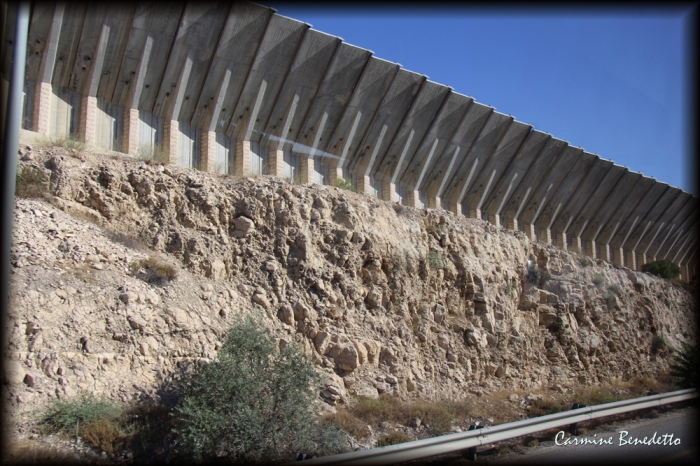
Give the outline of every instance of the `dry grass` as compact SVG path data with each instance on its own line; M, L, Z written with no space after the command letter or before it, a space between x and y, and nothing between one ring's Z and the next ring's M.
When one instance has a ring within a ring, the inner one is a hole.
M394 431L380 438L377 442L376 446L380 447L392 445L409 442L414 440L411 436L401 431Z
M49 192L49 178L40 167L29 165L19 166L16 176L16 185L15 192L18 197L29 198L34 198L43 196L43 194Z
M327 422L334 422L356 438L367 438L370 433L367 425L379 426L380 422L387 422L410 425L415 418L419 418L422 424L427 426L433 435L439 435L449 431L453 423L458 422L469 416L472 408L470 403L463 401L440 401L436 402L420 401L403 402L398 398L383 394L377 398L359 397L356 403L348 409L339 409L335 415L326 416Z
M178 277L178 271L176 267L155 256L149 256L149 257L132 263L130 266L131 273L149 283L156 283L164 281L170 281Z

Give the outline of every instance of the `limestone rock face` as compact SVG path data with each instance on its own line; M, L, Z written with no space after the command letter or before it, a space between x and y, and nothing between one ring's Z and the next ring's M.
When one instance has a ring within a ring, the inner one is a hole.
M661 336L670 347L679 348L681 340L696 343L695 298L685 289L664 280L599 261L583 267L578 256L493 225L440 210L398 209L378 199L328 186L299 186L275 177L235 179L172 166L149 165L137 160L86 154L79 159L54 149L33 151L18 163L52 172L45 198L17 198L14 222L10 308L5 369L6 407L20 424L22 417L56 397L70 397L84 389L125 402L153 394L164 376L177 370L179 362L215 358L230 325L246 313L267 327L282 347L297 344L317 365L325 380L318 388L319 399L334 407L354 397L385 393L427 399L462 397L466 394L606 382L620 377L651 376L668 370L668 354L652 352L653 336ZM132 265L150 257L175 265L178 277L155 283L134 272ZM548 278L537 283L528 282L528 261Z

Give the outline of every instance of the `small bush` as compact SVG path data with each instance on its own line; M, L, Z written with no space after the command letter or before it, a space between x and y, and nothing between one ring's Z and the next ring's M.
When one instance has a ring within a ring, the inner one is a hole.
M340 178L336 178L336 187L354 192L356 192L356 188L353 185L351 179Z
M605 279L603 275L601 274L597 274L592 277L592 281L594 285L598 287L604 283Z
M665 341L662 336L658 335L654 335L652 342L651 348L652 354L656 354L666 349L667 346Z
M428 265L432 268L436 270L445 269L445 259L444 254L434 250L430 250L428 254L427 259Z
M670 365L671 371L671 375L677 379L678 385L682 388L700 388L700 352L697 346L692 346L684 341L681 350L672 355L674 363Z
M680 276L681 270L679 266L669 261L665 260L660 260L649 263L642 265L642 272L646 272L659 277L669 279L674 279Z
M579 255L578 258L578 260L582 266L586 267L591 265L592 263L591 259L584 255Z
M44 137L37 141L37 145L40 147L60 147L66 149L72 157L81 152L86 152L86 147L84 143L76 139L75 134L67 137Z
M132 274L139 276L145 281L152 283L167 280L169 281L177 278L178 272L176 267L154 256L131 263L130 268Z
M616 299L616 295L613 293L609 291L603 294L603 298L608 304L612 303Z
M17 196L27 198L40 197L49 190L49 179L42 169L38 167L30 165L20 166L16 175L16 186L15 191Z
M137 153L137 158L148 163L165 163L165 154L163 146L160 144L156 144L152 146L148 145L142 145L138 148Z
M39 422L40 427L49 433L56 432L75 433L76 436L81 435L82 430L89 425L99 422L110 422L117 418L121 412L120 408L105 399L95 397L92 393L86 392L82 392L76 398L64 401L60 400L51 405Z
M276 342L265 330L251 320L247 319L236 324L229 332L216 360L210 362L200 361L180 380L175 382L176 391L181 394L178 405L174 408L175 426L172 431L176 434L175 449L180 456L200 462L227 461L242 461L246 462L279 459L291 460L298 450L324 455L338 449L341 442L338 429L320 425L310 409L316 396L313 388L320 380L313 363L307 360L295 344L291 344L278 351Z
M615 284L608 286L608 291L616 295L619 295L621 291L621 287L618 285Z
M401 431L394 431L380 438L377 442L377 447L380 447L392 445L409 442L413 440L409 435Z

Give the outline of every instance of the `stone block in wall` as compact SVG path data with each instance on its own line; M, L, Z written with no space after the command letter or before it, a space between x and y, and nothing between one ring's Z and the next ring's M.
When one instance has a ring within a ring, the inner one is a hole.
M166 120L164 123L163 149L165 162L169 164L177 165L179 161L179 123L175 120Z
M269 175L280 177L284 176L284 151L277 149L269 149L268 157Z
M129 155L135 156L138 154L139 142L139 109L129 108L124 113L124 119L122 141L122 150Z
M200 141L201 145L200 149L201 153L200 166L201 170L211 173L216 173L216 152L217 148L216 143L216 132L212 131L205 131L207 132L202 132Z
M85 143L94 146L96 145L96 140L97 98L92 96L83 96L81 99L81 109L79 121L79 139Z
M51 83L42 82L35 85L35 90L33 122L33 131L49 136L51 116L51 102L53 93L53 89Z

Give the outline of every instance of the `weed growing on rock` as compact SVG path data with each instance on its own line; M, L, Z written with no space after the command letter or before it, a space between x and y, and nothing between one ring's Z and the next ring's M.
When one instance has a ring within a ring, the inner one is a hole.
M165 280L169 281L177 278L178 272L176 267L154 256L149 256L149 257L135 262L130 265L130 269L132 273L147 282L152 283L159 282Z
M586 267L592 265L592 263L591 259L584 255L579 255L578 258L579 263L583 266Z
M343 189L348 190L352 192L356 192L356 188L353 185L351 180L349 179L341 178L337 178L335 183L336 187Z
M598 287L604 283L605 279L603 275L601 274L597 274L592 277L592 281L594 285Z
M651 349L652 354L657 354L662 351L666 349L667 345L665 341L662 336L658 335L656 335L652 338L652 342Z
M44 137L38 140L37 143L38 147L48 148L49 147L60 147L66 149L71 156L75 156L82 152L86 152L86 147L84 143L76 139L75 136L69 136L67 137Z
M39 197L48 192L49 186L48 187L49 180L45 173L38 167L30 165L20 166L17 172L16 179L16 196L27 198Z
M434 250L430 250L428 254L427 259L428 264L432 269L439 270L445 268L445 258L443 253Z

